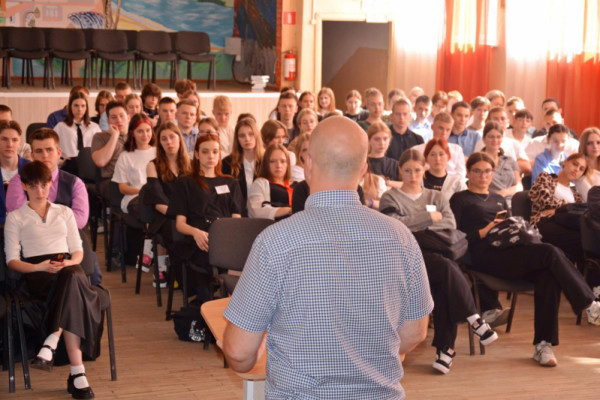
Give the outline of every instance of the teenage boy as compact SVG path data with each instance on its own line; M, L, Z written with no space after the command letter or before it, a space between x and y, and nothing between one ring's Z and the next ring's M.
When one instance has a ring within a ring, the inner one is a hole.
M541 106L543 113L543 124L540 130L534 132L532 136L534 138L547 135L549 127L555 124L559 123L563 124L564 122L562 116L562 109L559 101L555 98L545 98ZM572 138L578 140L576 132L571 129L569 129Z
M195 144L199 134L197 124L196 126L197 109L193 101L188 99L184 99L177 103L176 122L183 136L187 151L190 158L193 158Z
M362 108L361 107L362 101L362 97L360 93L356 90L351 90L346 96L345 105L346 103L346 113L344 113L344 116L351 119L356 122L362 121L368 117L368 111Z
M448 143L450 154L450 159L446 165L446 169L448 173L456 174L466 178L466 168L465 157L462 148L458 145L454 143ZM452 130L454 122L452 116L443 110L437 114L432 125L433 139L443 139L448 140ZM414 147L414 149L424 154L426 144L422 143Z
M175 83L174 88L175 91L179 102L180 101L184 99L185 99L184 94L190 91L195 92L196 92L197 89L196 84L194 81L187 79L180 79Z
M431 124L433 120L430 115L432 104L431 99L426 95L422 95L417 98L414 107L415 119L409 124L408 128L412 131L419 135L423 138L425 143L432 138Z
M158 128L162 123L167 122L174 122L175 124L177 108L175 100L170 97L164 97L159 100L158 106L158 113L159 119L156 128Z
M91 151L92 160L101 170L101 174L102 182L99 183L100 194L106 199L110 199L109 184L110 180L114 172L115 165L119 156L123 150L123 146L127 136L129 120L124 103L117 101L110 101L106 107L107 121L109 125L109 129L95 134L92 140Z
M474 131L467 129L467 125L470 117L470 110L469 106L466 102L460 101L453 105L451 115L454 121L452 132L447 142L457 144L462 148L465 157L468 157L474 150L476 144L483 138L480 134Z
M378 122L382 122L382 116L384 109L383 94L376 88L368 88L365 93L366 105L369 115L366 119L358 123L366 132L372 123Z
M156 127L159 118L158 113L158 103L162 96L162 92L159 86L153 83L147 83L143 88L141 93L142 105L142 111L147 115L154 127Z
M516 96L512 96L507 100L506 105L506 109L509 120L509 128L513 129L515 117L516 112L525 108L524 102L521 98Z
M470 104L472 113L472 120L471 124L467 129L474 131L482 135L485 124L490 108L490 103L488 99L482 96L477 96L471 100Z
M391 129L392 133L392 138L386 156L393 159L398 160L403 152L407 149L420 144L424 143L423 137L415 133L408 128L411 118L411 105L407 99L399 99L392 107L391 121L392 121Z
M18 155L23 158L30 160L31 158L31 148L29 144L22 140L21 139L18 151ZM4 104L0 104L0 121L13 121L12 114L12 109L8 106Z
M299 133L299 131L293 122L298 109L298 100L295 93L291 91L287 91L280 94L277 106L277 119L285 125L288 134L286 139L285 144L291 143Z
M115 87L114 101L124 103L125 105L125 100L128 95L132 93L132 89L130 85L126 82L118 82ZM109 124L107 112L105 111L100 118L99 124L100 128L104 131L109 131Z
M6 192L10 180L19 173L21 169L29 160L20 157L18 153L18 149L20 145L22 132L20 126L16 121L8 120L2 120L0 123L0 178L3 184L3 190L0 190L0 225L3 226L6 218Z
M230 120L232 113L232 100L227 96L223 95L219 95L214 97L212 112L219 126L219 137L221 148L221 154L223 158L230 154L232 150L234 135L234 129L230 124Z
M546 149L550 149L550 144L547 138L548 129L553 125L563 123L563 119L558 110L550 108L544 116L544 128L536 133L526 149L526 153L531 161L532 166L536 157ZM570 135L568 135L565 145L564 153L568 156L579 151L579 141ZM539 133L543 131L544 133L539 136Z
M431 120L433 124L433 119L440 111L445 111L448 104L448 94L444 91L437 91L432 97Z

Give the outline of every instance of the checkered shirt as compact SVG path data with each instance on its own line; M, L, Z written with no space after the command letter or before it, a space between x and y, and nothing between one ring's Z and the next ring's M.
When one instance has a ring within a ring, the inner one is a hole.
M421 253L412 235L402 223L361 205L356 191L327 191L314 194L307 199L305 210L271 226L257 237L240 280L224 316L237 327L250 332L268 331L266 399L403 399L404 391L400 384L403 372L399 356L400 339L398 333L404 321L424 318L433 310L433 303Z

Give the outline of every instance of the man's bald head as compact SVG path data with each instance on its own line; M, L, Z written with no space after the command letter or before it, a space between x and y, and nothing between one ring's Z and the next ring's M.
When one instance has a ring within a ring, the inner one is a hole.
M311 161L311 180L320 179L320 184L334 188L347 184L356 186L362 177L367 160L368 146L367 134L353 121L345 117L335 116L326 119L319 123L311 135L309 147L309 154ZM313 192L312 181L311 183L311 192Z

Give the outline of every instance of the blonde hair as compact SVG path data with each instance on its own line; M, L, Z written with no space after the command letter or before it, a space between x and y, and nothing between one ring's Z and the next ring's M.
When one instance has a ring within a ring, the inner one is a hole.
M318 107L317 107L320 111L329 113L335 110L335 97L334 93L332 89L328 87L324 87L318 92L317 99ZM330 99L330 103L327 109L322 108L320 103L318 99L322 96L320 95L325 95L329 97Z
M579 139L579 150L578 148L579 153L584 154L587 160L586 148L589 137L593 134L597 134L600 138L600 129L596 127L589 127L584 129ZM589 183L592 184L592 178L595 172L594 170L600 168L600 155L596 160L596 166L593 168L588 167L585 173L585 176Z
M225 111L231 111L232 109L232 103L231 99L227 96L223 95L219 95L214 97L213 104L213 108L214 110Z

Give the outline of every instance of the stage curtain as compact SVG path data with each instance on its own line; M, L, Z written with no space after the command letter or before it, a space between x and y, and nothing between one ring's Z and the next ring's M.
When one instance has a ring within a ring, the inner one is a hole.
M600 14L597 0L581 0L565 5L565 9L555 8L555 14L560 15L563 23L557 27L565 35L561 41L554 41L549 53L547 63L547 70L546 93L548 97L555 97L559 99L562 106L565 123L579 134L588 126L600 126L600 33L599 24Z
M490 70L495 48L497 44L497 28L496 30L498 2L493 0L482 1L470 0L446 0L446 37L438 52L436 86L437 90L459 90L467 102L475 96L485 94L490 88Z

